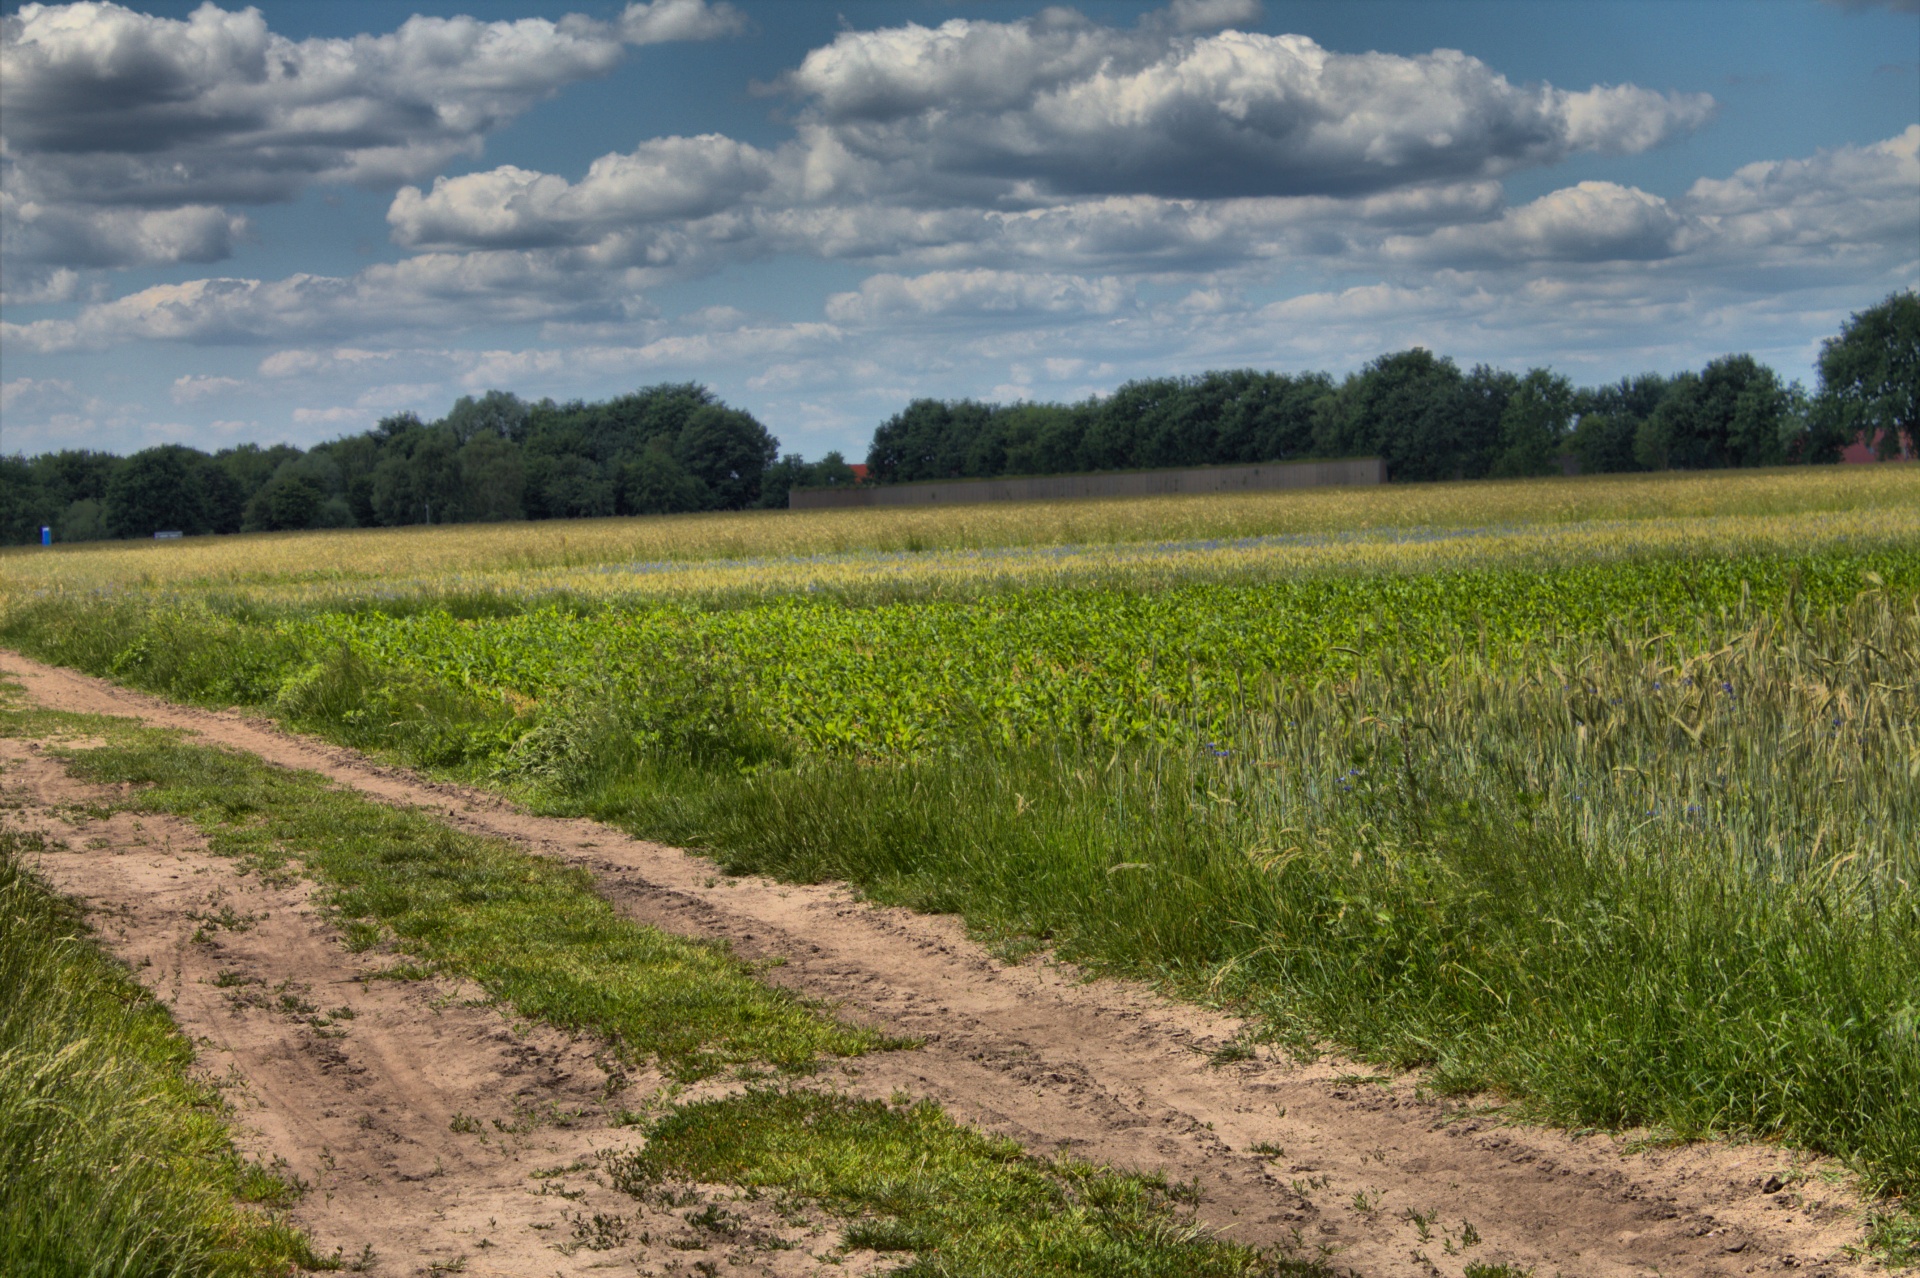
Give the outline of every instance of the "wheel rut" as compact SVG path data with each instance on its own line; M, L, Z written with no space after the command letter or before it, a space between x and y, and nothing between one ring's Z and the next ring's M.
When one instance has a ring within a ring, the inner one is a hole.
M1460 1275L1469 1263L1575 1275L1843 1273L1869 1269L1845 1252L1859 1238L1859 1208L1827 1164L1766 1145L1707 1144L1665 1149L1507 1122L1486 1107L1425 1097L1412 1077L1373 1082L1374 1070L1329 1056L1307 1066L1268 1054L1225 1060L1243 1027L1234 1018L1043 960L1003 963L969 938L958 919L869 905L841 885L791 885L751 876L729 879L704 858L584 820L535 816L487 792L434 781L242 715L194 710L5 652L0 668L49 708L137 718L308 771L385 802L422 808L457 827L589 868L621 912L669 931L724 940L745 957L777 960L766 979L842 1006L845 1015L922 1041L920 1048L860 1057L835 1083L857 1094L930 1096L958 1118L1041 1151L1163 1172L1202 1186L1201 1218L1228 1236L1254 1244L1290 1246L1362 1275Z

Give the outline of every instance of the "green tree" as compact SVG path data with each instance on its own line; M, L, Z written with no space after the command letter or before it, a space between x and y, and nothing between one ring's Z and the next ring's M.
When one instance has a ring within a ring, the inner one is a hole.
M1646 373L1602 387L1582 389L1576 393L1573 410L1579 420L1568 439L1567 448L1578 460L1582 473L1628 472L1646 469L1635 455L1635 439L1641 425L1657 410L1669 388L1669 380L1659 373Z
M328 495L314 480L304 475L293 474L272 482L261 491L257 504L260 508L259 521L255 526L265 530L303 530L317 526L322 507Z
M104 501L108 482L112 473L121 463L121 459L108 453L86 450L63 450L32 458L31 465L34 477L56 508L63 508L79 500Z
M463 487L454 437L450 429L420 426L417 417L385 443L382 458L372 477L372 505L379 523L390 525L457 522Z
M1342 384L1338 409L1325 417L1315 439L1316 450L1327 456L1377 455L1385 461L1391 478L1402 481L1473 477L1490 466L1505 402L1502 375L1477 367L1470 382L1450 359L1437 357L1422 347L1378 357Z
M120 538L148 538L158 531L177 531L191 535L214 531L213 519L208 510L202 475L207 471L226 474L207 465L211 460L196 450L168 443L133 454L114 473L108 485L106 523L111 535Z
M965 450L959 443L954 425L955 413L966 414L970 406L984 413L985 407L965 400L952 404L928 398L914 400L875 430L866 462L874 479L885 482L907 482L958 477L965 474Z
M478 437L490 434L508 441L518 442L524 437L532 416L531 406L509 392L490 390L478 399L468 395L460 397L439 424L451 431L457 443L464 445Z
M286 463L303 456L301 449L284 444L263 448L259 444L248 443L222 450L214 455L214 461L239 483L244 503L251 504L254 498Z
M0 456L0 544L31 544L40 541L40 527L53 522L53 509L47 493L37 479L32 465L20 456Z
M778 454L778 442L750 413L710 403L692 412L674 443L674 456L684 468L707 488L713 505L723 509L745 509L759 497L762 475Z
M1488 473L1502 477L1550 474L1558 470L1557 458L1572 414L1574 391L1569 379L1541 367L1530 370L1508 396L1500 418L1500 451Z
M84 498L71 503L55 519L53 524L55 541L68 543L101 540L111 536L105 519L106 508L103 500Z
M1725 356L1709 362L1699 374L1683 373L1673 379L1655 412L1637 429L1635 441L1635 458L1648 469L1703 469L1780 464L1787 457L1782 432L1788 406L1787 392L1773 371L1745 354Z
M620 507L624 512L645 515L689 512L709 508L712 503L712 493L701 479L688 471L668 449L657 441L622 465L619 480Z
M461 483L460 518L469 521L499 522L524 518L525 465L520 450L504 436L490 430L472 435L459 450L457 461Z
M1083 441L1099 409L1092 401L1076 405L1021 403L1002 409L998 415L1002 474L1033 475L1065 473L1089 468L1083 460Z
M616 513L616 487L612 477L589 457L573 453L555 456L537 455L528 459L526 493L530 518L577 518L607 516Z
M1819 358L1820 390L1815 406L1819 453L1835 453L1856 438L1875 445L1882 460L1897 455L1904 446L1911 449L1920 433L1920 297L1911 291L1892 294L1881 303L1851 316L1837 335L1824 341Z

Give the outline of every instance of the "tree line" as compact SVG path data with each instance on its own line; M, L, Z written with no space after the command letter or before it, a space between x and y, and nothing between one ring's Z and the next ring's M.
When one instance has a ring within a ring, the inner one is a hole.
M1671 376L1651 373L1585 389L1544 367L1517 374L1480 364L1468 370L1420 348L1383 355L1347 377L1237 370L1128 382L1110 396L1067 404L916 400L875 429L866 463L878 483L1379 455L1396 481L1547 474L1571 457L1583 473L1829 462L1860 437L1890 456L1920 433L1920 297L1905 291L1853 316L1821 349L1818 392L1810 394L1747 355L1731 355ZM556 518L784 507L791 488L853 483L854 473L838 452L814 462L786 453L758 419L690 383L658 385L602 402L528 402L501 390L462 399L431 424L408 412L385 418L372 430L307 448L247 444L212 453L169 443L124 457L84 449L0 459L0 542L36 542L43 525L61 542L149 536L164 529L189 534Z
M1131 381L1109 396L1067 405L917 399L876 429L867 463L875 480L891 482L1250 463L1315 458L1381 456L1395 482L1554 474L1568 458L1582 473L1759 466L1835 461L1844 447L1863 435L1890 456L1920 425L1920 301L1911 293L1898 293L1852 318L1821 349L1819 392L1811 394L1748 355L1729 355L1671 376L1651 372L1599 387L1577 388L1564 376L1542 367L1518 374L1481 364L1467 370L1422 348L1383 355L1347 377L1238 370Z
M797 455L778 456L778 441L749 413L726 405L699 384L663 384L597 403L528 402L503 391L459 399L444 417L427 423L411 412L389 416L371 430L307 448L246 444L209 453L173 443L121 457L88 449L0 459L0 537L12 544L36 542L44 525L62 542L151 536L162 529L188 534L561 518L784 506L791 486L851 483L854 474L837 453L810 464Z

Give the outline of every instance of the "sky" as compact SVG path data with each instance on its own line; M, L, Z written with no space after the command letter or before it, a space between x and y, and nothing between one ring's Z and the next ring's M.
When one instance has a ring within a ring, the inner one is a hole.
M1745 350L1812 387L1819 344L1854 312L1920 283L1920 0L1182 0L1118 3L501 0L269 0L257 6L0 3L0 452L320 442L406 410L432 421L464 393L596 400L660 382L697 381L759 417L790 452L863 454L874 426L918 396L1077 401L1143 377L1235 367L1342 373L1416 344L1469 365L1550 366L1587 385Z

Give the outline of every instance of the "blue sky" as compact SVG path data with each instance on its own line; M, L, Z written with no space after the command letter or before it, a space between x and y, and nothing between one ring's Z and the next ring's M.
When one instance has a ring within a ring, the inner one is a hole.
M1920 282L1920 4L1769 0L1368 0L1041 4L913 0L897 3L312 3L258 5L6 5L0 37L0 451L321 441L406 409L431 419L466 392L595 399L659 381L697 380L756 413L793 452L862 451L874 425L916 395L1051 399L1104 393L1132 377L1236 366L1343 371L1416 343L1472 364L1551 365L1586 383L1746 350L1809 382L1818 343L1852 312Z

